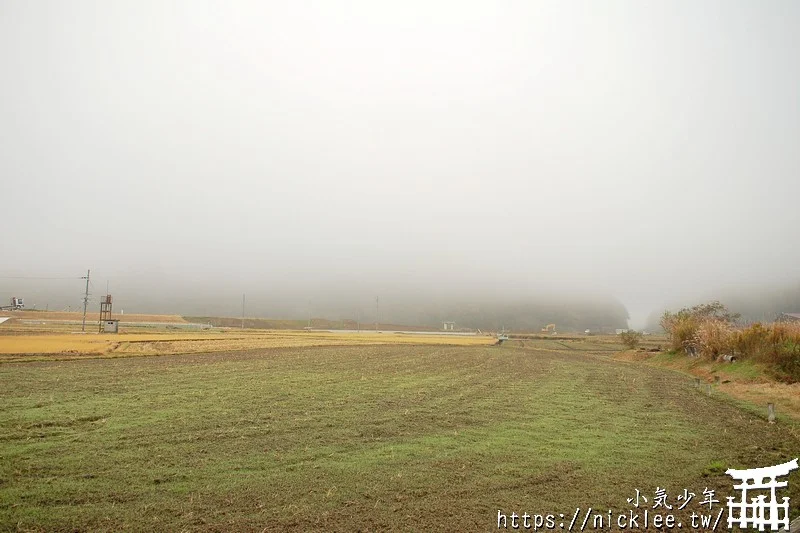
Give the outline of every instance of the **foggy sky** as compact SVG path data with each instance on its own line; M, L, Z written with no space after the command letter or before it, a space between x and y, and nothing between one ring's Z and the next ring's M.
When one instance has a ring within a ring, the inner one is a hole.
M378 292L534 292L538 289L610 293L627 306L635 327L656 307L723 287L798 279L800 260L800 3L792 1L548 2L160 2L4 1L0 2L0 267L0 276L79 276L92 268L95 293L110 292L138 303L139 310L228 312L239 308L242 291L251 294L254 308L289 294L304 303L323 290ZM54 307L80 303L81 282L0 279L1 297L23 291ZM166 299L175 309L155 309Z

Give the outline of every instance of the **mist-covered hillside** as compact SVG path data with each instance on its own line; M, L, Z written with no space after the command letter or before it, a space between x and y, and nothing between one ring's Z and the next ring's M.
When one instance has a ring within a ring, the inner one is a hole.
M772 322L782 313L800 313L800 281L791 283L775 284L741 285L718 289L710 293L703 299L674 303L661 309L654 310L648 318L646 328L652 331L660 331L659 320L665 309L673 311L685 306L689 306L712 300L718 300L728 307L729 311L741 314L740 323L765 322Z

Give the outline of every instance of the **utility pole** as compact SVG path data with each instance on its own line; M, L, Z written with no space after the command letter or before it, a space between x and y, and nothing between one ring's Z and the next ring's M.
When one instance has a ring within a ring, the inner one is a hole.
M312 324L311 305L311 301L309 298L308 307L308 328L310 331Z
M357 312L357 332L361 333L360 332L360 309L358 309Z
M84 305L82 327L82 332L85 332L86 315L87 311L89 291L90 274L90 270L87 270L87 276L80 279L86 279L85 294L84 299Z
M379 317L379 298L380 297L376 296L376 314L375 329L376 333L378 329Z
M242 314L241 325L241 329L244 329L245 308L245 295L243 292L242 299Z

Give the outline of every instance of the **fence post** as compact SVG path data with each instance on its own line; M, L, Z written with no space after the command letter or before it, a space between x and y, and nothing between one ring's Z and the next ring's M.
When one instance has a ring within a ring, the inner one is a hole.
M706 386L706 391L708 396L711 396L712 394L712 387L710 383L707 383Z
M768 403L768 419L769 423L775 423L775 417L776 419L774 404L772 403Z

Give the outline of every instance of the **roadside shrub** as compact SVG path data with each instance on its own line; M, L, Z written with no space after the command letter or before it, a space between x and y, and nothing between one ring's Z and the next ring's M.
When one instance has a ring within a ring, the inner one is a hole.
M689 354L693 349L693 340L697 325L697 320L684 310L682 310L676 313L665 312L660 322L661 326L669 334L671 348L676 351L683 351Z
M682 351L688 354L699 355L706 349L717 350L716 354L722 353L718 349L724 349L724 343L721 339L725 336L722 325L729 326L739 318L738 314L731 313L724 305L717 301L708 303L697 305L690 308L684 308L675 313L665 312L660 320L660 324L670 337L671 348L676 351ZM704 328L703 332L699 333L700 328ZM720 324L719 328L712 324Z
M792 340L787 340L781 346L779 360L777 364L777 369L780 377L784 378L790 382L795 382L800 381L800 341Z
M800 382L800 323L782 323L778 322L766 324L757 323L738 329L733 326L739 315L731 313L718 301L689 308L684 308L675 313L665 312L661 319L660 323L669 336L672 349L714 360L726 354L730 354L742 359L749 359L767 366L778 379L790 382Z
M630 349L634 349L639 346L643 335L642 333L634 330L627 330L619 335L623 344Z
M800 324L773 323L764 325L756 323L735 333L733 340L733 346L740 357L753 360L768 366L779 379L791 382L800 381Z
M770 333L770 340L776 344L796 343L800 343L800 323L784 323L776 322L771 324Z
M742 357L751 358L758 358L767 342L769 335L769 330L760 323L755 323L743 329L737 331L732 342L734 350Z
M717 319L702 319L699 323L695 330L693 341L699 355L706 358L714 360L725 354L730 353L732 348L734 336L734 330L730 324L724 321Z

